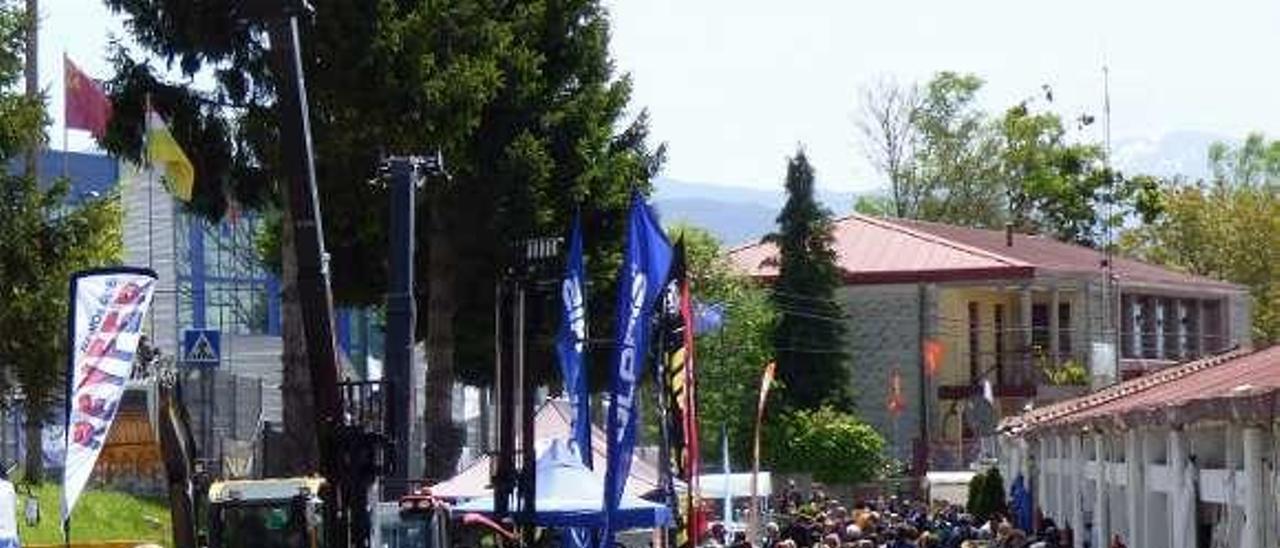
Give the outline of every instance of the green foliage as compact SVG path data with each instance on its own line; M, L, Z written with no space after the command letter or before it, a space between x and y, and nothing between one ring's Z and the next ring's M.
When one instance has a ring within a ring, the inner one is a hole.
M721 462L721 426L728 430L732 462L749 463L760 377L765 366L773 357L771 336L775 315L766 290L735 270L728 261L718 241L708 231L685 225L668 228L672 241L684 238L691 287L695 300L703 304L723 306L724 322L716 332L699 333L695 341L695 355L698 380L698 401L700 421L700 443L705 462Z
M788 409L811 409L827 403L843 406L849 402L850 371L844 341L846 331L843 310L835 301L835 292L842 282L833 245L831 214L814 199L814 172L803 152L799 150L788 162L786 185L788 199L777 219L779 230L765 238L779 247L779 275L772 288L771 302L779 316L774 328L773 341L778 367L778 378L783 388L781 393L782 407Z
M78 206L63 205L69 188L65 180L44 188L22 170L15 172L14 166L20 166L22 153L44 142L44 106L41 99L22 96L13 91L20 70L21 34L26 17L7 2L0 3L0 92L0 220L0 291L5 305L0 306L0 361L3 383L18 381L34 419L41 420L65 385L67 288L71 274L77 270L118 263L122 249L120 202L116 195L86 201ZM29 470L28 474L38 480L39 470Z
M648 148L646 115L626 115L631 88L628 78L616 76L608 53L608 16L598 0L403 2L403 1L318 2L314 16L302 18L302 58L308 88L318 181L335 297L343 304L368 304L380 301L386 289L386 187L374 179L382 155L441 152L453 179L430 181L421 193L416 264L420 276L418 338L428 341L428 436L446 436L451 383L488 384L492 371L494 285L512 259L512 243L528 237L560 234L575 210L581 210L593 297L612 295L625 212L632 190L645 192L662 159L662 148ZM188 76L207 69L215 74L214 89L202 92L164 79L151 63L116 51L117 76L109 86L117 111L104 146L128 158L139 156L143 97L149 93L158 110L171 118L175 136L188 149L197 170L196 211L219 217L229 194L250 207L268 208L279 200L272 183L280 179L274 74L263 38L264 23L239 0L105 0L114 11L124 14L131 36L155 58L178 66ZM534 299L530 316L531 344L548 349L556 316L539 309L551 300ZM609 333L614 298L589 298L591 333ZM539 382L554 374L553 352L530 352L529 372ZM449 465L429 458L428 475L442 475ZM264 244L289 256L287 244ZM608 354L598 351L592 361L603 364Z
M891 216L893 213L894 203L892 199L881 196L870 196L864 195L858 197L854 205L854 211L860 214L881 217Z
M1011 222L1018 230L1048 234L1060 240L1098 246L1106 229L1119 227L1130 213L1149 219L1158 211L1154 178L1140 176L1129 178L1104 167L1102 147L1071 133L1061 116L1043 106L1052 103L1052 91L1045 86L1043 98L1023 100L993 117L978 107L977 96L984 83L977 75L941 72L921 88L891 85L865 92L862 136L879 170L889 179L891 205L885 208L898 216L984 228L1000 228ZM1092 123L1094 118L1084 114L1074 121L1079 130Z
M915 126L918 142L915 147L915 155L903 168L911 170L911 190L906 193L908 201L904 208L907 217L942 221L971 226L987 226L1001 219L1000 188L993 182L994 166L998 142L993 136L987 116L977 105L977 94L985 82L976 75L942 72L925 84L919 105L911 114L911 123Z
M974 476L969 484L966 508L980 523L997 516L1008 516L1008 506L1003 487L1003 478L998 469L993 467Z
M91 489L84 492L73 511L70 534L74 542L113 541L131 541L169 546L172 542L171 517L167 500L136 496L121 492ZM33 489L39 501L42 515L39 524L29 528L20 515L18 520L19 534L24 544L61 545L63 540L58 514L61 498L61 487L55 483L47 483ZM20 493L25 493L25 489L20 487Z
M1280 221L1280 167L1280 141L1268 141L1255 133L1235 148L1218 142L1210 148L1211 170L1216 179L1210 183L1192 184L1177 180L1167 181L1159 188L1159 216L1150 223L1124 233L1122 244L1125 250L1146 260L1191 272L1244 285L1252 298L1253 339L1256 344L1268 345L1280 341Z
M438 311L456 326L461 381L487 383L493 334L491 314L457 314L454 310L491 310L495 276L509 259L509 243L517 238L562 232L575 208L582 209L594 295L610 295L615 268L623 218L631 189L647 190L649 178L661 163L662 150L647 148L646 116L625 117L631 83L613 72L608 53L608 24L604 10L594 0L551 0L511 4L470 0L455 2L323 2L303 23L303 58L309 94L321 197L335 296L343 304L379 303L386 285L385 185L371 183L382 154L442 152L453 181L432 180L423 193L418 226L418 270L435 285L457 283L455 309ZM145 94L172 123L175 135L192 157L198 179L194 209L214 219L222 216L228 195L250 208L270 210L278 201L273 182L279 179L274 82L260 20L237 16L239 0L213 0L195 5L184 0L106 0L109 7L125 16L131 35L157 60L176 64L188 75L206 66L216 74L214 89L203 91L163 79L163 65L115 51L116 76L108 86L117 110L104 146L123 157L139 157ZM593 332L607 333L613 298L592 298ZM428 261L428 242L433 229L450 235L445 261ZM417 308L435 317L424 290ZM540 377L551 370L549 359L536 363ZM425 338L431 319L419 322L419 336ZM264 247L269 253L281 247L269 239Z
M882 452L885 441L875 430L852 415L838 411L828 405L816 409L789 411L778 416L766 426L767 454L765 459L773 470L781 472L811 473L815 481L827 483L854 484L878 478L883 469Z
M1088 370L1080 363L1074 360L1070 360L1058 365L1054 365L1045 358L1039 365L1049 383L1056 386L1087 386L1089 382Z

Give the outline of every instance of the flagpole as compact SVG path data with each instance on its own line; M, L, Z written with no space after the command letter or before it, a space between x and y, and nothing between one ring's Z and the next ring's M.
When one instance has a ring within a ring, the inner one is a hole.
M68 56L64 46L63 56L64 88L64 98L63 129L62 135L63 139L62 160L62 174L63 178L69 178L69 168L68 164L69 160L68 127L66 107L66 100L67 90L65 89L66 83L66 72L68 60Z
M754 545L757 541L760 521L760 509L758 497L758 479L761 456L761 434L765 408L770 387L772 383L776 368L776 361L767 365L763 374L761 383L754 432L752 473L750 483L751 494L747 530L748 541Z
M145 98L143 137L143 166L147 173L146 183L147 187L147 264L148 268L154 269L153 256L153 249L154 229L153 225L154 213L154 170L151 165L149 149L149 142L148 119L151 114L152 108L150 92L147 92ZM155 338L155 314L148 316L149 322L148 331ZM175 294L175 304L178 300ZM173 289L177 290L176 283Z

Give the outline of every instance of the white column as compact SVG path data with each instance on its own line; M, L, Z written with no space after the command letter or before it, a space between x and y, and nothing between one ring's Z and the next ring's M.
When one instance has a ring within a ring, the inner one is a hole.
M1126 539L1126 545L1135 547L1144 546L1144 540L1146 536L1143 531L1145 512L1146 487L1144 475L1146 458L1143 451L1142 433L1136 428L1130 428L1126 433L1125 443L1126 471L1127 478L1125 490L1126 495L1128 526L1128 535Z
M1180 428L1170 429L1168 441L1169 445L1168 458L1172 490L1169 494L1169 517L1171 548L1194 548L1195 537L1186 533L1194 530L1193 524L1185 524L1188 514L1194 518L1196 501L1191 500L1194 493L1188 492L1184 479L1187 469L1188 460L1186 436ZM1188 505L1192 511L1187 512Z
M1031 463L1033 452L1030 442L1024 438L1018 438L1015 441L1020 456L1019 461L1019 465L1016 471L1023 476L1024 485L1032 481L1031 472Z
M1264 435L1261 428L1254 426L1243 429L1244 477L1246 494L1244 503L1245 519L1241 548L1263 548L1265 543L1266 507L1264 497L1267 492L1265 469L1263 465L1264 451Z
M1094 453L1093 457L1096 464L1097 473L1094 492L1093 529L1094 542L1093 547L1109 546L1110 535L1108 499L1109 492L1107 468L1108 460L1105 441L1101 433L1095 430L1092 436L1094 444Z
M1052 516L1052 504L1048 496L1049 491L1048 486L1049 476L1048 472L1049 460L1049 454L1048 449L1049 445L1047 437L1041 435L1036 439L1037 455L1037 474L1035 488L1035 505L1047 516Z
M1071 512L1069 491L1070 487L1070 481L1071 461L1069 457L1069 442L1061 435L1055 435L1056 454L1058 459L1058 467L1056 477L1057 486L1056 495L1057 501L1055 507L1057 523L1060 527L1066 524Z
M1069 490L1070 526L1073 532L1073 548L1084 548L1085 533L1083 503L1083 487L1086 480L1084 476L1084 467L1083 442L1081 434L1071 434L1069 439L1070 447L1070 463L1069 472L1070 486Z

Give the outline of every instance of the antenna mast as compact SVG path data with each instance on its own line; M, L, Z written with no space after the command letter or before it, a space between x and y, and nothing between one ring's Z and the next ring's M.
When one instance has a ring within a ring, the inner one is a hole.
M1119 292L1114 286L1113 257L1113 226L1115 207L1115 174L1112 170L1111 125L1111 108L1109 88L1109 68L1104 64L1102 68L1103 82L1104 167L1106 172L1106 193L1105 216L1103 228L1103 255L1102 306L1103 318L1102 327L1103 343L1110 346L1113 360L1111 371L1119 379L1119 332L1120 328L1119 317L1120 308L1113 300L1118 301Z

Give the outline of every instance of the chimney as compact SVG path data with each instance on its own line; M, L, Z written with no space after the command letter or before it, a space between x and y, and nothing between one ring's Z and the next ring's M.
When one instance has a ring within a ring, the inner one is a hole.
M1006 222L1005 225L1005 238L1007 247L1012 247L1014 242L1014 227L1012 222Z

